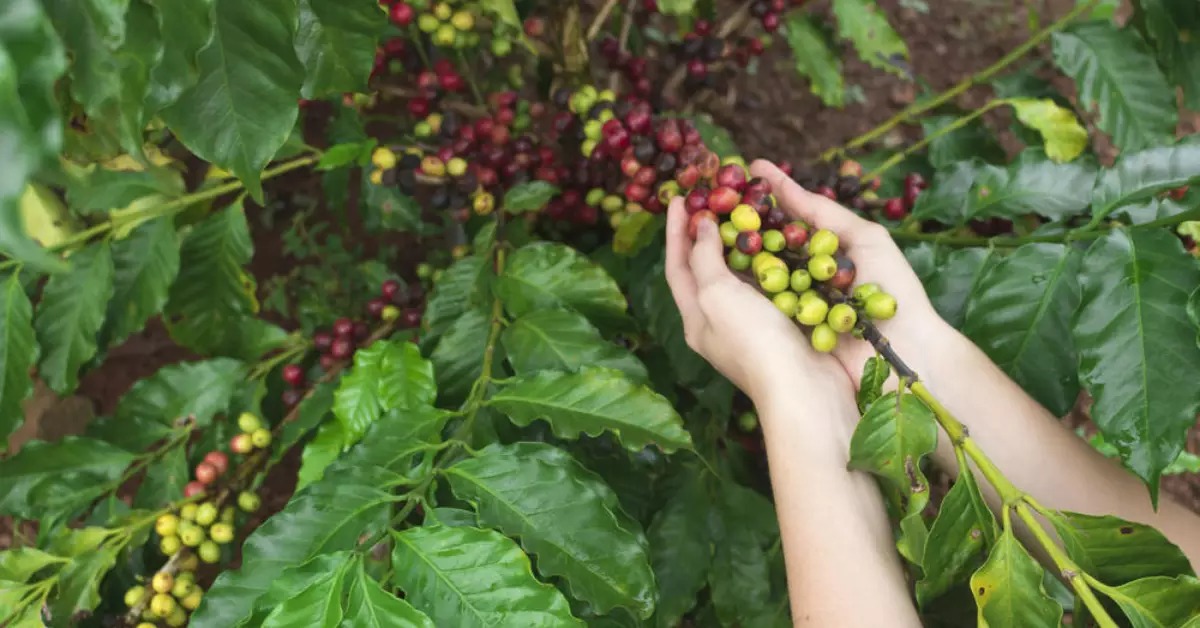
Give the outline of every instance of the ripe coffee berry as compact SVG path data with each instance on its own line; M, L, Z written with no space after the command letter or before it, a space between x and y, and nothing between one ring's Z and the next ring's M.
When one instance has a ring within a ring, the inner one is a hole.
M801 250L807 242L809 236L807 226L797 221L783 226L782 233L785 239L788 250L795 251Z
M199 495L203 495L205 491L204 485L198 481L192 481L185 486L184 495L187 498L191 498Z
M350 337L354 332L354 322L347 318L339 318L333 325L334 334L338 337Z
M329 332L323 331L319 331L313 334L313 340L314 348L321 352L325 352L329 350L333 341L333 337Z
M381 315L383 309L387 304L383 298L379 297L369 300L366 307L369 317L378 319Z
M303 385L304 381L304 372L301 366L294 364L289 364L284 366L281 372L282 379L291 386L296 387Z
M225 473L228 467L228 457L224 452L218 451L210 451L205 456L203 461L213 466L216 470L218 475L221 475Z
M740 192L744 191L747 183L745 170L740 165L734 164L729 164L719 168L716 177L716 185L721 186L728 187Z
M284 391L281 395L281 400L284 406L288 408L296 407L303 397L303 393L297 389L290 389Z
M834 275L828 282L831 286L841 291L848 291L853 284L856 274L856 267L850 258L843 256L836 257L837 266L837 270Z
M728 187L717 187L709 194L708 201L708 209L717 214L727 214L733 211L735 207L739 204L740 196L736 190Z
M883 208L883 214L885 218L892 220L901 220L907 216L908 211L902 198L890 198L885 201Z
M715 225L718 221L715 212L708 210L701 210L690 217L688 225L688 235L693 241L697 238L700 225L705 222L710 222Z
M738 234L735 241L735 245L738 251L748 256L752 256L760 252L763 247L763 237L756 231L746 231Z
M335 339L329 353L334 359L341 360L349 358L352 354L354 350L354 345L351 339L344 337L340 337Z
M231 439L230 448L234 452L240 454L247 454L253 451L253 444L250 439L248 434L238 434Z
M215 468L210 464L206 462L201 462L195 469L194 475L199 483L203 485L208 485L213 483L216 479L218 474Z

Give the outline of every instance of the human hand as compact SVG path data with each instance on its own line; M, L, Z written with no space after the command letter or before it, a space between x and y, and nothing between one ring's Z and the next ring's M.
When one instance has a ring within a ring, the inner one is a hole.
M899 305L895 318L874 323L905 360L920 373L926 356L936 356L940 347L954 332L935 311L919 279L883 225L863 219L828 197L808 192L768 161L758 160L751 164L751 174L769 181L778 204L792 217L805 221L814 227L832 230L838 237L844 252L854 262L856 269L856 284L875 283L895 297ZM876 353L870 343L843 335L833 353L854 382L855 387L859 387L864 363Z
M834 357L816 352L797 326L754 287L739 279L726 265L723 245L715 223L704 222L694 243L687 233L688 216L681 197L670 201L668 211L666 253L666 276L681 315L688 345L703 357L757 403L765 403L769 397L783 391L792 392L808 383L818 386L850 386Z

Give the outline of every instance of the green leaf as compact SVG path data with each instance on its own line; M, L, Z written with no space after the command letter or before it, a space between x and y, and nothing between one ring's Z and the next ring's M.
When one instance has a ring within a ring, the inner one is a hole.
M840 58L815 17L806 12L792 11L786 15L782 30L783 35L791 50L796 71L809 80L811 90L826 106L843 107L845 90Z
M429 617L417 610L407 601L399 598L381 587L379 583L368 575L359 560L357 572L347 574L344 584L348 597L344 605L345 615L342 625L348 628L435 628L435 625Z
M32 307L28 297L22 287L18 273L11 273L0 286L0 443L6 451L8 438L22 423L24 418L23 402L32 391L31 368L38 358L39 348L35 342L32 324Z
M581 315L573 311L559 308L552 308L531 312L519 318L506 327L501 337L507 359L519 376L543 370L577 371L586 366L600 366L622 371L637 383L645 383L648 379L646 368L631 352L604 339L596 328Z
M295 49L306 70L301 96L311 99L344 92L358 92L365 88L374 63L377 41L387 23L386 14L368 0L347 3L334 0L299 0L299 26L296 34Z
M246 371L243 363L227 358L216 358L205 361L188 362L165 366L149 377L137 382L119 401L113 417L120 422L144 419L170 425L181 419L193 417L199 427L208 426L214 415L225 411L231 400L237 385L245 379Z
M1091 189L1096 179L1096 168L1087 162L1056 164L1029 151L1006 167L990 165L975 160L957 163L952 167L948 178L937 177L931 190L919 196L913 215L960 226L971 220L997 217L1015 218L1028 214L1039 214L1054 220L1062 219L1083 211L1088 205L1087 199L1080 195L1080 189Z
M342 143L331 146L323 152L315 169L322 171L332 170L351 166L356 164L365 157L369 159L373 149L377 146L377 140L366 140Z
M325 470L341 455L348 440L344 425L339 422L330 422L321 425L313 439L305 445L301 457L301 464L297 476L296 489L299 490L323 478Z
M1088 574L1109 585L1118 585L1153 576L1195 575L1186 556L1160 532L1152 527L1109 516L1097 516L1068 512L1061 512L1050 518L1069 556Z
M90 172L71 180L67 188L66 197L71 210L78 212L104 212L123 208L140 199L150 196L174 198L184 193L183 180L177 171L164 168L155 168L139 171L120 171L96 167Z
M659 11L665 15L691 15L695 8L696 0L659 0L658 5Z
M1106 216L1119 207L1151 198L1163 191L1195 183L1200 183L1200 142L1182 142L1173 146L1156 147L1134 153L1126 152L1121 155L1114 166L1101 175L1092 193L1093 215L1098 218Z
M1082 303L1075 322L1074 335L1080 358L1080 381L1095 399L1090 414L1108 442L1115 445L1127 467L1146 482L1155 501L1160 471L1176 459L1200 408L1200 390L1185 384L1189 373L1200 371L1200 349L1195 342L1196 331L1184 312L1191 289L1200 283L1200 268L1185 254L1177 237L1162 230L1112 230L1089 248L1082 263Z
M978 610L979 624L995 628L1023 628L1031 626L1058 626L1062 617L1062 608L1047 595L1042 584L1043 570L1026 551L1015 537L1010 527L1004 531L983 566L971 576L970 585Z
M434 225L422 221L422 209L415 199L392 186L375 185L365 180L363 186L363 197L364 223L369 231L392 230L400 232L410 232L422 235L438 233Z
M203 354L228 356L249 360L256 359L285 340L287 334L282 329L252 317L258 312L255 279L242 268L253 256L253 247L241 200L225 209L215 213L193 228L184 238L180 254L181 270L171 288L165 311L167 325L173 339L181 345Z
M105 307L113 292L113 261L108 242L104 241L89 246L71 256L72 269L68 272L51 276L44 288L35 319L37 339L42 351L37 373L54 391L63 394L71 393L78 384L78 372L81 366L97 354L96 337L104 320Z
M104 485L117 479L135 457L132 453L97 440L79 437L68 437L58 442L29 441L13 456L0 460L0 514L8 514L25 519L52 518L82 507L103 491Z
M631 290L639 321L650 333L667 354L672 369L681 383L688 385L708 381L714 373L708 363L687 345L678 308L674 301L661 264L647 270L647 278Z
M1123 150L1136 150L1170 142L1173 137L1178 117L1175 104L1175 95L1145 44L1133 30L1118 30L1112 23L1096 21L1074 25L1052 35L1054 61L1060 69L1075 81L1081 105L1085 109L1097 108L1099 113L1098 127L1111 136L1115 144Z
M935 168L940 169L959 161L976 158L989 163L1003 163L1006 159L1006 154L993 133L980 120L975 119L964 126L935 137L930 142L928 149L928 159ZM940 115L927 117L921 121L923 134L926 138L933 136L942 129L960 119L956 115Z
M903 39L896 33L874 0L833 0L833 11L838 23L838 30L841 37L851 41L862 60L873 67L884 70L902 77L907 77L910 73L907 67L908 51Z
M703 485L699 480L693 478L680 489L669 494L665 503L648 528L651 561L658 588L658 601L655 624L660 628L673 628L696 604L697 596L708 580L712 553L707 523L710 507Z
M332 569L323 572L300 591L292 590L279 604L274 606L261 625L265 628L274 627L311 626L316 627L338 627L342 619L342 605L341 600L346 572L351 563L343 560Z
M694 116L689 118L701 136L702 140L706 146L722 158L739 155L740 152L728 130L715 124L705 116Z
M104 346L111 347L121 343L135 332L143 328L149 318L159 313L166 304L170 287L179 272L180 260L180 242L171 219L163 217L143 223L128 237L113 244L112 253L114 270L113 277L114 292L108 304L104 325L100 333Z
M162 116L179 139L196 155L230 171L245 183L247 190L256 201L262 202L261 172L289 136L298 114L297 100L305 74L292 46L297 22L297 9L295 0L264 0L253 2L237 0L215 0L213 40L198 55L199 80L180 95L177 101L162 111Z
M332 480L315 483L293 498L284 509L266 521L245 540L242 547L242 563L239 569L222 572L205 595L203 603L192 616L190 626L197 628L234 628L249 623L257 601L271 588L272 582L286 570L303 564L316 556L356 548L362 535L377 531L385 522L395 497L388 490L397 477L389 471L371 467L344 469Z
M481 303L484 291L480 288L479 279L484 270L484 258L472 255L457 261L447 268L435 286L427 302L424 314L423 327L428 330L425 336L434 342L447 332L472 307Z
M0 551L0 580L15 582L24 582L28 580L35 574L48 566L63 562L62 558L42 550L32 547L16 547Z
M738 518L745 513L729 512L729 504L724 504L720 516L720 529L713 539L714 548L711 568L708 575L710 594L718 616L724 625L749 625L750 620L759 614L770 593L770 585L768 561L759 539L750 528L738 524Z
M115 565L117 557L122 547L118 544L108 545L104 543L111 531L103 528L91 527L69 531L51 541L51 552L71 557L58 574L58 580L54 595L49 607L49 614L56 618L71 618L77 614L95 609L101 601L99 588L102 580Z
M335 390L338 386L334 381L317 383L305 398L299 403L296 419L284 424L279 436L273 445L270 466L281 460L288 451L320 426L332 410Z
M1195 36L1200 30L1200 9L1195 4L1182 0L1141 0L1138 5L1146 33L1153 42L1159 63L1173 83L1183 89L1187 108L1200 111L1200 41Z
M986 505L974 478L969 469L960 469L961 473L943 500L925 543L921 561L923 576L916 586L916 594L919 605L923 608L961 581L979 564L976 560L990 538L994 538L996 525L995 520Z
M918 196L913 209L912 215L919 219L926 220L931 219L950 224L958 224L965 223L971 196L971 189L980 172L989 169L1001 171L1000 167L988 165L976 159L958 162L937 171L929 188Z
M909 512L919 511L928 500L929 484L920 468L922 458L933 452L936 446L938 428L932 412L924 403L910 393L900 396L893 391L878 399L867 408L857 426L851 439L849 468L870 472L882 478L896 490L911 499Z
M1063 416L1073 407L1078 397L1077 352L1071 335L1072 319L1080 303L1079 275L1083 256L1078 249L1059 244L1031 244L1022 246L987 269L977 283L967 305L962 330L1002 369L1055 416Z
M344 430L345 446L358 442L368 427L385 411L393 409L411 409L432 405L437 393L432 364L421 356L418 349L413 343L401 340L381 340L355 353L353 366L343 378L334 398L333 411Z
M1008 101L1020 123L1037 131L1041 135L1047 157L1056 162L1070 162L1083 153L1088 143L1088 132L1079 122L1071 110L1059 105L1052 99L1015 98Z
M557 589L536 580L533 576L528 558L513 541L493 531L472 528L417 527L394 533L393 564L397 567L393 579L407 594L406 599L429 616L435 624L465 628L510 625L534 628L585 625L572 616L567 601Z
M692 446L691 437L683 427L681 418L663 397L646 387L637 385L618 371L592 367L573 374L548 371L518 378L493 395L486 404L506 413L516 424L525 426L538 419L546 419L555 434L562 438L576 439L583 433L594 437L605 431L613 433L629 450L636 451L652 444L669 453L681 448L689 450Z
M616 496L606 487L607 496L594 490L603 485L567 453L550 445L539 443L519 443L511 446L493 445L445 471L456 496L475 505L481 523L520 538L523 548L537 556L538 571L546 576L564 578L572 595L605 614L618 607L628 609L645 619L653 613L655 601L654 577L645 551L635 534L623 528L620 521L605 502L616 503Z
M177 447L169 450L147 466L145 474L132 503L136 508L155 509L165 507L178 500L188 482L192 479L185 448Z
M500 21L518 31L522 30L522 23L513 0L482 0L480 4L483 9L492 14L498 17Z
M1159 577L1146 578L1125 584L1112 591L1105 591L1120 607L1129 619L1133 628L1166 628L1180 626L1193 626L1196 619L1200 617L1200 580L1189 576L1180 576L1175 578Z
M936 272L924 280L927 293L939 315L951 325L957 327L962 327L969 297L976 292L975 286L993 263L996 256L994 249L979 247L954 250L948 254L942 264L938 265Z
M402 474L408 473L413 466L413 458L416 453L428 450L435 444L441 442L441 431L449 415L444 411L431 407L397 410L386 413L368 429L366 436L333 464L338 472L371 466L378 467ZM336 474L331 481L337 483Z
M512 255L496 286L496 293L512 316L518 317L533 311L556 306L569 307L585 315L602 330L626 319L626 303L618 285L604 270L570 247L562 244L542 242L524 246Z
M163 41L170 44L164 46L161 61L151 70L146 101L146 115L151 116L178 100L181 95L199 79L197 56L201 49L209 45L213 36L212 11L216 0L148 0L157 10L158 25Z
M482 373L484 353L489 335L490 316L478 310L471 310L464 313L439 341L430 358L436 374L439 397L443 403L453 404L465 400L474 383Z
M859 390L856 396L857 403L860 413L865 412L867 408L885 394L883 388L891 374L890 364L884 358L877 356L872 356L864 364Z
M555 196L560 193L560 189L556 186L541 180L535 180L514 186L507 191L503 200L503 209L509 213L516 214L539 211Z

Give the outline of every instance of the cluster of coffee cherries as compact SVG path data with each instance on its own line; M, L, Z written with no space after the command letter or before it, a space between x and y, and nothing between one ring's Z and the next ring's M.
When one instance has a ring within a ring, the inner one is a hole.
M381 3L388 5L389 20L398 27L407 27L415 23L420 31L429 36L434 45L445 48L466 48L478 45L480 35L475 31L476 19L473 6L469 4L444 1L432 3L421 0L381 0Z
M155 573L148 585L137 585L127 590L124 597L125 604L131 609L140 606L144 609L136 628L155 628L155 622L160 621L171 627L184 626L187 622L189 613L199 607L203 597L204 591L196 582L195 570L199 567L199 560L194 553L190 553L179 561L177 574L173 575L163 571Z

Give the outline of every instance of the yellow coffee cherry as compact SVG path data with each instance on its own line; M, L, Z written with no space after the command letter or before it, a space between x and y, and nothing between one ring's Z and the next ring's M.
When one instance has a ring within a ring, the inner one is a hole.
M177 608L176 601L168 594L161 593L154 595L150 602L150 609L157 617L165 617L171 614Z
M210 529L209 533L212 540L218 544L226 544L232 541L234 536L234 529L229 523L214 523Z
M186 503L180 509L180 519L187 521L194 521L198 507L197 503ZM177 526L178 528L178 521Z
M187 623L188 617L185 610L177 606L174 611L167 616L165 620L168 626L175 627L183 626Z
M161 553L167 556L172 556L180 550L182 546L182 542L179 536L173 535L164 537L160 541L159 548Z
M195 586L194 582L189 579L177 578L170 592L173 597L181 600L189 595L194 590Z
M124 598L125 606L132 608L142 601L146 592L144 587L139 585L132 587L126 591Z
M271 444L272 440L271 432L264 428L257 429L250 435L253 445L257 448L266 448Z
M397 162L397 156L392 150L386 147L378 147L373 151L371 160L374 165L381 170L388 170L394 168Z
M208 502L204 502L198 506L195 518L196 524L206 527L212 524L217 518L219 512L214 503Z
M188 610L194 610L198 608L203 598L203 591L198 587L196 587L184 598L180 602L183 607Z
M239 429L244 433L250 433L262 427L261 419L253 413L247 412L242 412L237 419Z
M220 560L221 552L218 545L212 541L205 541L198 547L198 552L200 559L207 563L212 564L217 562Z
M161 571L154 574L151 583L152 589L157 593L167 593L171 591L174 585L174 577L169 573Z
M371 184L376 185L382 185L383 181L383 171L379 170L372 170L369 175L369 180Z
M162 537L166 537L175 535L179 521L179 517L174 514L168 513L160 516L156 519L155 529L158 535Z
M196 555L191 552L178 562L180 571L188 575L194 579L194 572L199 566L199 561ZM180 577L184 577L182 573Z

